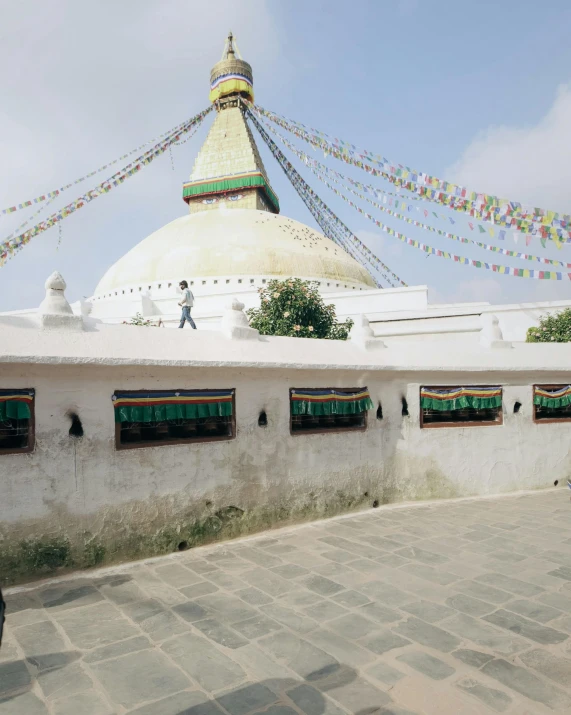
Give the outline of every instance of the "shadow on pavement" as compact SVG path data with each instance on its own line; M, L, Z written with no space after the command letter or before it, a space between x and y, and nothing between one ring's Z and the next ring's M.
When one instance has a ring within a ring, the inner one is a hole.
M300 711L309 715L344 715L347 711L355 715L416 715L397 706L393 708L391 699L384 691L378 690L366 681L361 680L355 670L342 664L336 664L310 674L303 681L292 678L276 678L241 686L213 699L208 699L206 695L197 691L181 692L145 706L129 711L129 715L228 715L252 715L264 713L264 715L299 715Z

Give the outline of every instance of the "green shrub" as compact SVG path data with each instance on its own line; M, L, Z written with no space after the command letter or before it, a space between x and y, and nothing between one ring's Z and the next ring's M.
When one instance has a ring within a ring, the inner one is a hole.
M571 308L567 308L562 311L544 316L540 320L540 326L528 328L526 342L571 342Z
M291 278L283 281L271 280L266 287L259 290L261 303L259 308L253 308L247 311L251 327L259 330L260 334L267 335L326 339L347 340L353 321L349 319L342 323L337 323L334 304L326 305L318 290L318 283Z

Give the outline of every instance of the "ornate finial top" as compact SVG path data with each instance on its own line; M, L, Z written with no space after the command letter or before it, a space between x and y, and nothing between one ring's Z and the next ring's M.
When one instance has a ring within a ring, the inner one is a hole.
M66 288L66 283L62 275L58 271L54 271L48 278L45 283L45 290L57 290L64 291Z
M80 315L74 315L73 311L64 293L66 286L65 281L59 272L56 271L49 276L45 283L46 295L38 309L40 321L41 329L60 329L83 330L83 317Z
M225 42L222 58L213 68L211 72L210 101L215 102L222 98L231 96L242 97L254 101L252 67L243 60L239 51L236 40L231 30Z
M235 54L233 43L233 34L231 30L230 29L227 41L227 47L226 58L234 58Z

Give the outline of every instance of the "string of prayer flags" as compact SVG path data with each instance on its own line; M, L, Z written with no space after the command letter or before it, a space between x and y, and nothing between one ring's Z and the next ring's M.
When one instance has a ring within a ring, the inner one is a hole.
M436 228L410 218L385 207L368 197L357 192L349 186L342 183L346 181L355 184L351 179L310 157L304 152L296 147L272 127L263 122L265 126L286 146L330 189L346 201L346 196L321 177L326 176L352 193L368 202L381 211L415 226L447 238L464 243L470 243L486 250L523 260L534 261L550 265L560 266L566 268L571 268L571 264L554 259L513 251L477 241ZM506 232L501 230L499 236L503 241ZM485 229L479 225L481 233L486 233ZM469 224L472 229L474 224ZM350 200L350 205L354 205ZM429 212L425 211L425 216ZM364 188L362 184L358 184Z
M537 229L545 229L549 235L566 239L570 238L571 216L540 208L525 208L519 203L488 194L470 191L466 188L391 161L380 155L359 148L352 144L336 138L331 140L326 133L305 126L255 105L255 109L275 123L320 148L325 148L332 156L357 166L375 175L381 175L392 183L412 191L421 190L420 195L459 211L474 211L474 215L482 220L500 223L500 219L509 218L511 226L513 218L519 231L519 222ZM381 171L375 169L366 162L377 165Z
M151 144L155 144L164 138L169 136L181 129L187 123L183 122L167 132L160 135L148 141L136 148L91 172L81 177L70 183L66 184L59 188L2 210L0 210L0 215L10 214L17 211L48 200L53 200L63 192L73 186L78 184L125 159L138 151ZM17 229L21 228L24 224Z
M376 265L377 269L383 269L391 275L400 285L407 285L392 271L361 241L338 219L302 178L272 140L251 110L248 113L250 118L272 153L320 225L322 225L321 217L318 212L327 213L330 221L335 223L342 232L365 257L372 265ZM343 247L350 253L346 245L342 243Z
M345 179L366 193L371 192L378 196L385 194L392 196L398 195L391 192L383 191L369 185L363 185L362 183L351 178ZM561 248L565 241L565 239L555 235L548 237L545 229L536 230L536 228L529 231L531 235L540 237L544 236L555 242L558 248ZM518 225L509 223L507 219L495 218L491 218L494 224L505 225L512 228L515 231L523 231L524 227L523 224ZM433 217L446 221L447 217L438 214L433 211ZM279 136L282 141L284 141L271 125L265 124L266 127L275 134ZM478 229L482 234L487 232L485 227L478 225ZM423 198L413 197L408 197L409 200L418 201L424 200ZM471 230L474 230L475 226L473 222L467 222ZM422 209L426 218L428 214L427 209ZM469 210L468 214L474 217L474 212ZM450 216L448 219L451 223L456 223ZM377 170L372 170L373 175L378 175ZM387 202L392 206L392 198ZM252 106L252 108L255 112L258 107ZM262 119L262 115L258 114L258 118ZM382 202L387 203L384 197ZM421 209L417 206L417 211Z
M88 203L123 183L126 179L134 175L161 155L174 143L180 140L183 135L200 125L205 117L214 108L211 106L188 121L173 133L140 156L134 161L94 188L51 215L46 219L25 232L14 238L7 239L0 243L0 267L4 265L8 259L12 258L16 253L34 237L47 230Z

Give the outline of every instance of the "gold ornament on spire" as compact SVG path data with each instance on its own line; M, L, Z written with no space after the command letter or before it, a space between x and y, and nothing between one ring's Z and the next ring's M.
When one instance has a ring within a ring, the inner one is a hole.
M233 33L230 31L224 47L222 59L212 68L210 80L210 101L214 103L223 98L232 96L239 97L254 101L252 67L241 58Z

